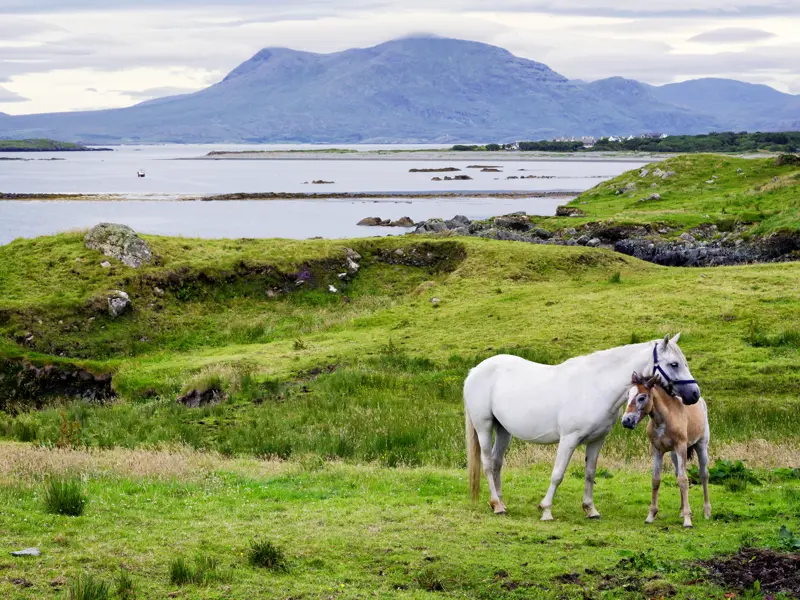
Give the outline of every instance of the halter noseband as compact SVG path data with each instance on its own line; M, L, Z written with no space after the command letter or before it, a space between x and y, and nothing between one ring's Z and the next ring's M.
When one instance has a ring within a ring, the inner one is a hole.
M672 380L659 364L657 349L658 343L657 341L653 349L654 373L658 373L663 379L666 384L670 386L676 385L693 384L697 384L697 381L693 379L681 380Z

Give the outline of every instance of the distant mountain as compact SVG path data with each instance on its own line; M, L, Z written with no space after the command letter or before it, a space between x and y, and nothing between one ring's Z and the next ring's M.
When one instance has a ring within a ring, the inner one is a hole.
M507 141L567 135L616 135L647 132L692 133L732 129L779 130L800 120L798 98L769 88L727 80L706 80L656 87L617 77L588 83L566 78L540 63L514 56L504 49L476 42L418 36L389 42L374 47L322 54L267 47L239 66L220 82L196 93L156 99L125 109L3 117L0 121L0 137L43 137L96 143L131 142L410 142Z

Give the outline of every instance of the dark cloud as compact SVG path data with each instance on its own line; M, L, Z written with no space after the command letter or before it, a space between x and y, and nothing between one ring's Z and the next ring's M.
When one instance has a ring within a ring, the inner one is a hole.
M1 86L0 87L0 103L4 103L23 102L30 100Z
M759 29L741 28L736 28L732 27L712 30L694 36L688 41L715 44L720 44L750 42L760 41L776 37L773 33Z

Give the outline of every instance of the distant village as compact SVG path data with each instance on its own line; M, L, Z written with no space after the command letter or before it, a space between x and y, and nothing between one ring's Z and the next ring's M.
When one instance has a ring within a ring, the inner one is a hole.
M665 133L643 133L637 136L632 135L624 136L609 136L598 138L592 136L572 137L558 137L552 138L551 142L570 142L572 143L579 142L583 143L584 148L593 148L597 142L602 140L613 143L629 141L637 138L642 139L665 139L670 136Z

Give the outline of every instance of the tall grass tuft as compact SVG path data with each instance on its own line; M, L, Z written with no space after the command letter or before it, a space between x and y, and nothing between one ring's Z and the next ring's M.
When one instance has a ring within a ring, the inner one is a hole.
M417 583L421 589L431 592L441 592L446 590L443 582L434 569L429 567L422 570L415 578Z
M95 580L91 574L82 574L76 579L72 581L66 595L66 600L109 600L109 587L107 583L101 580Z
M192 584L204 585L222 579L219 569L219 564L217 559L209 555L198 554L195 560L194 566L190 565L188 561L182 556L178 556L171 561L169 571L170 582L175 585L182 586L188 584Z
M622 282L621 275L622 274L618 271L614 272L608 281L612 284L618 284Z
M282 549L268 540L255 539L252 540L248 549L248 561L252 566L269 569L275 571L284 571L287 567L285 555Z
M127 571L121 570L116 580L116 596L122 600L133 600L135 597L135 587L133 579Z
M756 323L751 323L747 342L754 347L765 347L780 348L782 347L800 349L800 330L796 329L786 329L774 334L770 334L764 331L762 327Z
M86 498L83 492L79 478L65 478L53 477L47 482L44 492L44 500L46 511L52 514L57 514L69 516L78 516L84 513L86 502Z

